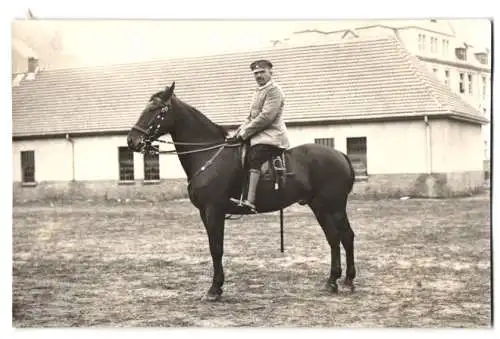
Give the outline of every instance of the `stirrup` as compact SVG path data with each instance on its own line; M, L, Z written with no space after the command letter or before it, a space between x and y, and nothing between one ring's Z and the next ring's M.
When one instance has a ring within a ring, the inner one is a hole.
M256 208L254 205L254 204L251 203L247 200L241 202L243 206L244 206L250 209L253 213L257 213Z
M255 206L248 201L249 200L244 200L240 199L230 198L230 202L231 201L240 207L245 207L251 210L252 212L257 214L258 213L256 210Z

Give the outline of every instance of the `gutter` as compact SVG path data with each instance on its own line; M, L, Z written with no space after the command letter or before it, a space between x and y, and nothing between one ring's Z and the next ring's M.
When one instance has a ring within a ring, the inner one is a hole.
M425 127L426 145L426 154L427 162L426 160L427 170L427 174L431 174L432 172L432 146L431 133L429 120L427 115L425 115L424 118Z
M66 133L65 138L71 143L72 149L71 155L72 159L72 180L74 183L75 179L75 159L74 144L74 140L70 137L69 133Z

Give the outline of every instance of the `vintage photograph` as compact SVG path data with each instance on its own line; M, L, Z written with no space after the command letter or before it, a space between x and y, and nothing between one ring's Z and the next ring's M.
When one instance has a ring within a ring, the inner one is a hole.
M489 329L493 327L491 220L492 20L487 18L455 19L451 18L319 20L116 20L50 19L50 14L28 9L12 23L12 159L13 181L12 248L12 328L124 327L155 328L173 327L462 328Z

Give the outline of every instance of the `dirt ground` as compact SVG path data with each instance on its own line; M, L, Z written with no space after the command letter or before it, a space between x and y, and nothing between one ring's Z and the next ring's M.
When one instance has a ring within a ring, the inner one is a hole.
M357 273L355 293L343 290L337 295L330 295L323 288L330 266L328 244L312 213L306 207L294 206L285 211L285 254L279 251L279 213L244 217L226 223L224 265L226 276L223 298L216 304L200 300L212 282L212 267L206 234L197 212L188 201L176 201L158 205L129 203L97 205L83 203L63 206L37 205L15 206L13 214L13 327L230 327L241 326L264 327L446 327L491 328L490 205L489 196L474 198L439 200L419 200L351 201L348 207L351 224L356 234L355 247ZM342 250L342 264L345 271L345 258Z

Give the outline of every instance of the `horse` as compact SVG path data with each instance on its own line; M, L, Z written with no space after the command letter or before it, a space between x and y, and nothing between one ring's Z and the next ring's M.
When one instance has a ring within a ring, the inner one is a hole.
M127 139L128 148L135 152L143 153L153 150L152 142L158 141L161 136L169 134L188 181L188 193L190 201L198 210L207 233L213 268L212 284L202 299L215 301L220 299L225 278L222 260L224 249L224 228L227 215L242 215L256 213L242 208L231 201L240 195L245 172L242 157L242 144L230 145L225 141L229 132L220 125L213 122L197 109L183 101L174 94L175 82L152 95L138 119L128 132ZM342 284L353 291L356 272L354 258L354 233L350 225L346 209L348 197L354 185L355 175L352 165L347 155L332 148L312 143L289 148L283 151L288 160L287 167L293 169L293 174L288 176L279 191L276 191L273 182L261 179L258 185L255 204L257 213L277 211L296 203L309 206L322 229L331 248L331 270L326 282L326 289L333 294L339 294L338 280L342 273L340 253L340 242L344 246L346 258L346 277Z

